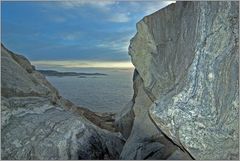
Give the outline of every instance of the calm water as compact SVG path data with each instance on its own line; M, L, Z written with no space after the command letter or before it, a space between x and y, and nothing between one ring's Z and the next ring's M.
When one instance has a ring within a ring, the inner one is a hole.
M77 76L67 77L54 77L56 76L47 77L48 80L57 88L61 95L70 100L76 104L90 109L91 110L99 112L119 112L126 104L131 99L133 94L132 81L133 69L80 69L76 70L75 68L74 72L98 72L108 74L107 76L88 76L84 78L81 78Z

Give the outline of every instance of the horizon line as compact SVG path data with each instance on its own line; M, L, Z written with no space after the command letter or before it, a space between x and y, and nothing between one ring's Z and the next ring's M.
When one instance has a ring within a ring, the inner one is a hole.
M100 61L92 60L37 60L35 61L31 61L32 65L36 66L37 67L51 67L49 68L55 67L72 68L134 68L133 63L132 65L131 61L110 61L98 60Z

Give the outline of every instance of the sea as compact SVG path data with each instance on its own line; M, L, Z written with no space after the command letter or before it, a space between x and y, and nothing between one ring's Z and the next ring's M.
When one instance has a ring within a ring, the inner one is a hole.
M129 68L118 68L114 69L104 68L97 69L87 68L73 68L75 69L56 70L59 71L67 71L83 73L102 73L108 75L103 75L95 76L97 75L89 76L65 76L61 77L55 76L48 76L46 77L51 83L55 88L57 88L60 94L71 101L75 104L89 109L95 112L111 112L116 113L120 112L125 105L132 99L133 93L133 83L132 79L133 75L133 70L135 69Z

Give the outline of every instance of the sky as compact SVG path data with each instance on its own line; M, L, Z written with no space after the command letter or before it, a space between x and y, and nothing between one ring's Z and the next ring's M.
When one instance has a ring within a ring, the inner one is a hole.
M40 1L36 2L30 1L6 1L1 3L1 42L9 49L25 56L35 65L50 66L81 67L131 67L130 58L128 54L128 47L130 39L136 34L136 23L144 17L174 2L170 1L137 1L89 0L76 0L74 1Z

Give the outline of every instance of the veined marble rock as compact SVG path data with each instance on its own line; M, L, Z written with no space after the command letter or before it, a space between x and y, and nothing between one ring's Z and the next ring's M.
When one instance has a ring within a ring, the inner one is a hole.
M95 115L89 111L75 107L69 102L59 96L57 91L45 78L45 77L35 70L27 59L21 55L17 55L8 50L3 46L1 46L1 83L1 97L1 158L7 160L16 160L39 159L43 160L58 159L64 160L69 159L118 159L122 150L124 142L121 134L107 131L96 126L84 117L85 116L101 123L100 117L94 118L97 115Z
M128 127L126 122L132 123L132 128L129 130L122 127L123 131L119 130L124 134L128 131L128 135L124 135L127 139L120 156L120 159L126 159L131 160L135 159L140 160L155 160L176 159L180 160L182 159L186 160L191 159L187 152L182 151L181 149L174 144L159 131L151 120L149 116L149 106L153 103L144 90L143 86L143 82L137 71L135 69L134 76L134 95L133 100L134 104L131 107L127 106L132 110L121 118L125 120L117 124L121 124L126 125L123 127ZM133 116L126 120L126 116ZM133 119L130 121L128 120L131 118ZM133 115L128 114L133 113ZM125 110L128 111L130 110Z
M235 1L209 2L177 2L166 7L142 19L137 25L137 33L132 39L129 48L129 54L131 55L132 61L143 82L143 89L152 102L148 105L149 114L153 121L165 135L181 148L187 150L192 157L196 159L239 159L239 50L239 2Z

